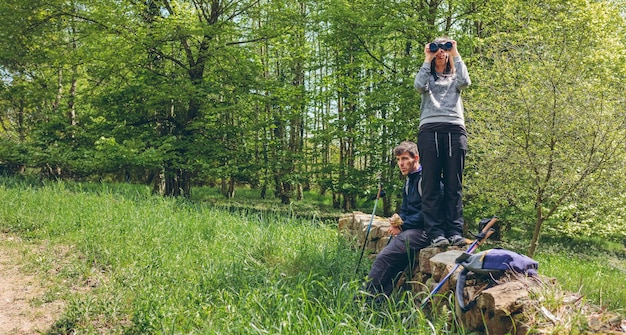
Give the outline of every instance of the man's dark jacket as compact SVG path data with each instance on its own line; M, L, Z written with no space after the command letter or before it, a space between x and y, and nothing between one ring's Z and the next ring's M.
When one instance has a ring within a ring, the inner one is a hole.
M399 215L403 221L402 230L405 230L419 228L423 228L423 215L421 209L421 196L419 190L419 186L422 174L420 166L416 171L409 174L403 189L403 195L401 207L399 211Z

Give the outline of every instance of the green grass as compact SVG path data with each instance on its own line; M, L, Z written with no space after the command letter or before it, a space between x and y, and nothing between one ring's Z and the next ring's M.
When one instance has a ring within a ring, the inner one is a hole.
M540 262L540 273L550 277L557 278L558 282L565 290L573 292L581 292L587 301L606 307L612 310L626 311L626 283L623 279L626 275L625 262L616 258L598 256L592 257L580 254L540 252L535 258Z
M415 308L398 309L394 303L378 311L357 308L352 299L360 284L363 274L354 275L357 254L337 232L336 227L314 221L259 214L242 215L175 199L150 196L146 193L83 188L58 182L36 188L17 185L0 186L0 230L21 236L31 242L40 241L47 247L27 252L37 271L44 274L54 272L59 281L72 283L62 295L70 305L50 333L67 333L74 330L80 333L164 333L246 334L253 333L290 334L405 333L429 327L428 322ZM88 293L70 288L94 282L98 283ZM364 271L370 266L367 260L361 267Z
M131 185L106 185L51 182L35 187L11 180L1 180L0 185L0 230L27 240L22 250L37 273L51 275L56 284L51 286L47 300L65 299L69 306L48 334L84 333L139 334L429 334L433 328L440 334L462 334L463 330L455 326L450 312L426 317L411 299L399 299L374 310L357 306L352 299L372 262L365 260L358 275L353 272L360 252L351 248L338 234L334 224L264 211L241 212L222 209L206 203L151 196L148 188ZM625 308L623 277L624 271L601 262L596 258L581 258L576 262L569 262L573 257L556 249L539 255L541 272L555 277L568 288L579 289L592 301L617 309Z

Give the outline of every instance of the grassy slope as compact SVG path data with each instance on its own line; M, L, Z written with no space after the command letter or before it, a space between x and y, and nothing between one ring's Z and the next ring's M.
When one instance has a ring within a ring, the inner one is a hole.
M338 237L335 227L315 220L303 220L259 212L243 215L195 203L149 196L147 189L121 185L111 189L106 186L57 183L35 188L5 182L0 188L0 229L34 241L45 241L43 249L26 250L38 272L57 274L58 287L52 288L51 296L61 296L69 301L69 308L51 333L63 333L75 328L82 333L186 333L239 334L262 333L303 334L339 334L424 333L433 326L441 333L460 333L447 323L449 316L444 313L428 321L419 310L409 304L390 304L377 311L356 308L351 299L370 264L367 260L358 276L353 273L359 252L352 251L344 240ZM572 255L556 251L539 255L543 273L555 277L568 289L581 287L584 294L614 309L625 308L626 298L623 281L623 264L614 266L583 256L576 262L570 262ZM93 287L88 295L69 288L80 285ZM600 297L599 287L605 287Z

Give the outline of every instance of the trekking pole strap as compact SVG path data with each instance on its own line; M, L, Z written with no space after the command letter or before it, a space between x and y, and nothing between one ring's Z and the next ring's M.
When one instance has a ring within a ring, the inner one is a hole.
M457 281L455 293L457 302L459 307L462 312L467 312L472 307L475 302L475 300L471 300L467 305L464 303L463 294L463 290L465 285L466 277L466 276L469 271L465 268L464 270L460 272Z

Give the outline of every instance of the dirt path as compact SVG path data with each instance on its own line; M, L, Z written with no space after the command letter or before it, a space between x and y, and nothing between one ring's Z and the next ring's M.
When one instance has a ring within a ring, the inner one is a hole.
M5 335L40 334L46 332L60 316L63 309L62 302L46 302L45 297L47 290L41 279L27 272L21 255L18 251L20 240L0 233L0 334Z

